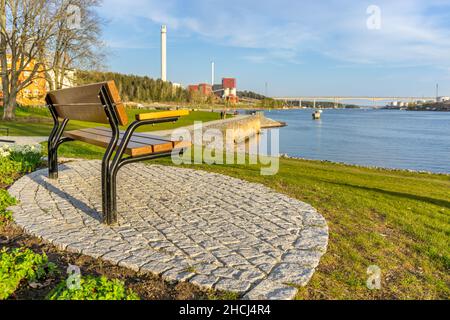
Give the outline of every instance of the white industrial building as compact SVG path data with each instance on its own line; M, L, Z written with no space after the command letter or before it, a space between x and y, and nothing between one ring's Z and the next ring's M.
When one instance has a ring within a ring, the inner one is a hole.
M450 97L448 96L440 96L442 97L437 97L437 102L446 102L450 101Z

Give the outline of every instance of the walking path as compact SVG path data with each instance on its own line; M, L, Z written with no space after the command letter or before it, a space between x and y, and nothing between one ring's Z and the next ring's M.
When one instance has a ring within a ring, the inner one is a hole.
M2 145L6 143L7 144L13 143L21 145L38 144L40 143L48 140L48 136L0 136L0 144Z

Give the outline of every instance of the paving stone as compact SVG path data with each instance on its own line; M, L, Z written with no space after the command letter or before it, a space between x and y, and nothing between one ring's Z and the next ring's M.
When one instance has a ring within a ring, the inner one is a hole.
M243 297L244 299L259 300L290 300L294 298L298 290L294 287L290 286L277 282L266 280L264 280L251 290Z
M147 263L141 267L141 271L146 272L150 272L159 275L175 267L175 266L169 263L165 262L156 261L152 261Z
M235 278L239 275L240 271L230 267L219 267L211 272L212 275L223 278Z
M312 227L303 229L294 245L295 249L308 250L320 250L325 251L327 247L328 241L328 229L325 227Z
M100 161L76 161L61 165L58 180L47 179L47 170L40 170L23 177L14 183L8 191L19 200L17 205L11 207L16 224L29 233L53 243L61 249L81 253L138 271L159 274L169 281L188 281L202 287L237 292L250 299L293 299L297 290L285 283L304 285L308 282L326 249L328 241L328 229L325 220L312 206L273 191L261 185L218 174L195 170L139 163L128 165L118 172L118 210L119 224L112 226L103 225L101 216Z
M194 272L190 272L188 268L184 268L182 269L172 269L167 271L163 273L163 277L173 281L187 281L196 275Z
M305 267L300 264L292 263L281 263L273 269L269 275L267 279L269 280L281 282L286 283L291 283L297 285L304 286L309 281L312 276L314 272L314 268Z
M323 253L319 251L307 250L289 249L284 255L282 259L282 261L289 263L296 263L300 265L305 266L312 268L314 268L318 266L319 260Z
M266 277L266 274L261 271L257 270L245 270L239 272L236 277L238 279L242 279L247 280L252 282L252 283L262 279Z
M150 261L151 257L146 250L141 249L141 250L134 251L130 252L130 256L126 257L128 258L123 259L119 262L119 266L122 266L131 269L135 271L139 271L141 268L143 266Z
M224 291L238 292L236 293L242 294L246 292L250 289L251 285L251 281L240 280L234 279L222 278L214 285L214 289Z
M195 273L199 274L203 274L208 275L213 273L213 271L219 268L219 266L212 264L196 264L192 266L192 267Z
M197 275L192 278L188 281L190 282L201 287L206 287L204 288L210 289L212 288L214 284L216 284L219 279L217 277L209 275Z

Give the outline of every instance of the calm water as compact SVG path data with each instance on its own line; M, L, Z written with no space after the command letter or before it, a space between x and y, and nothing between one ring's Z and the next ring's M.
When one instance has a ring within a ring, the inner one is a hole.
M303 109L301 110L285 110L266 112L266 116L273 119L287 122L288 126L280 130L280 152L293 156L363 165L450 173L450 113L440 112L418 112L383 110L350 109L340 110L332 109L323 111L321 120L312 121L312 110Z

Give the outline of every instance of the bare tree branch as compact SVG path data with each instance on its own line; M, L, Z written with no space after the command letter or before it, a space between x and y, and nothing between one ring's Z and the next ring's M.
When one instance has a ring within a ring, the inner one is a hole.
M101 22L92 8L100 4L99 0L0 0L0 23L0 63L4 110L3 119L13 119L16 106L17 94L37 79L45 78L50 89L58 89L62 87L70 70L85 64L96 65L100 60L101 55L99 50L100 46ZM80 13L80 22L78 26L71 25L69 21L74 18L68 8L77 8L76 13Z

